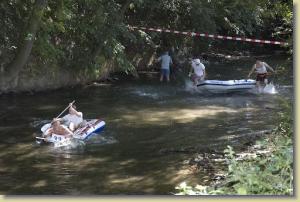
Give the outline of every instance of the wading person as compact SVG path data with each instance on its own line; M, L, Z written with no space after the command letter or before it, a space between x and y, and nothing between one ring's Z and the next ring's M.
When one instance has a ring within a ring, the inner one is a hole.
M194 83L194 85L197 85L200 81L204 81L205 79L206 74L205 69L204 63L203 65L200 60L201 59L195 58L197 59L193 59L191 63L191 68L189 74L189 78L190 76Z
M251 70L248 75L248 79L255 70L256 76L256 86L258 87L262 86L263 87L268 84L268 80L267 78L268 74L267 69L271 70L273 73L275 72L274 69L265 62L258 60L256 60L256 62L253 66Z
M164 76L169 83L170 80L170 65L173 64L172 59L169 55L168 51L166 51L156 60L159 62L161 62L161 69L160 80L162 83Z

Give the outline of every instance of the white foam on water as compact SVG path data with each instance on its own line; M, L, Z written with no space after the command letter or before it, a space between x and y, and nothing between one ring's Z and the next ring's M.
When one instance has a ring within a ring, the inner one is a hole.
M277 94L278 92L273 84L274 83L270 83L266 85L263 90L263 93L268 94Z
M258 88L251 89L251 92L255 94L277 94L278 92L273 84L274 83L270 83L268 84L264 87L259 86Z
M158 93L151 93L140 91L136 90L138 91L135 91L136 94L143 97L149 97L154 99L158 99L159 97Z
M199 88L198 89L191 80L187 79L185 79L185 91L192 93L198 93L202 92Z
M161 96L162 95L157 92L157 89L153 88L136 88L138 89L133 89L131 92L132 94L137 95L141 97L148 97L154 99L159 99Z

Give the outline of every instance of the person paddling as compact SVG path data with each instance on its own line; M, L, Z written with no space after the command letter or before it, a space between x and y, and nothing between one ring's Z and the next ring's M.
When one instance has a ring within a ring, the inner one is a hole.
M83 121L83 113L76 110L76 106L72 103L70 103L69 106L69 113L63 117L57 120L63 122L63 124L68 126L71 131L75 131L80 125Z
M45 138L50 137L53 135L51 134L61 135L67 137L72 137L73 133L72 131L65 126L60 123L59 119L56 119L55 117L51 123L51 127L47 130Z

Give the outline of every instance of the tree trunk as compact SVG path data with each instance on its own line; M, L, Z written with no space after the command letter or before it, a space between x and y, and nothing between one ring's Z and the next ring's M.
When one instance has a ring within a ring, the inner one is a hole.
M29 56L30 56L33 45L39 26L43 13L43 11L46 5L46 0L36 0L32 15L28 24L29 24L26 35L22 35L23 39L23 43L20 47L13 61L6 67L4 72L0 74L0 79L2 83L7 87L5 88L10 88L16 87L18 83L18 79L20 71L23 69L28 60Z

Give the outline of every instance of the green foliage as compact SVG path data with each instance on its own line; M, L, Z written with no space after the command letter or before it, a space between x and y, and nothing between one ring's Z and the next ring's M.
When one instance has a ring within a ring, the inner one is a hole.
M286 141L286 138L280 137L281 138L276 138L276 142L272 142L271 145L267 142L262 142L262 146L266 149L270 149L271 154L267 156L259 157L249 161L238 162L235 158L228 157L229 163L229 175L227 179L229 183L231 182L235 182L234 186L226 187L226 186L220 189L223 193L230 194L237 194L241 195L246 194L279 195L287 195L292 194L292 180L293 182L292 169L293 163L292 146L291 141Z
M16 51L20 44L21 38L27 34L25 28L27 24L26 22L29 18L32 12L33 4L31 1L15 1L9 0L11 1L1 1L0 6L0 28L1 26L0 33L0 65L6 65L10 63Z
M182 183L174 189L177 189L178 191L179 192L175 195L208 195L207 189L209 188L206 186L197 185L194 189L192 186L189 186L184 182Z
M292 41L292 0L279 0L275 1L265 0L244 1L236 0L184 0L130 0L125 1L113 0L90 0L86 1L66 0L58 1L47 1L46 10L35 15L43 15L31 55L38 68L41 64L68 68L79 72L88 69L94 70L101 68L104 64L103 60L99 63L98 57L104 58L107 62L113 60L116 65L116 70L123 71L130 71L134 68L131 63L132 57L128 57L128 52L154 51L155 47L181 49L185 47L191 47L196 52L203 52L213 46L222 46L222 42L213 39L185 37L172 34L153 33L145 33L128 30L127 25L168 28L173 29L225 35L240 35L248 37L261 37L269 39L278 39ZM1 22L0 37L1 65L8 65L14 57L22 39L33 39L26 29L29 24L29 20L32 14L35 1L30 0L18 1L9 0L0 2L0 11ZM237 45L233 43L232 48L236 49Z
M290 43L286 50L292 53L292 1L246 0L248 1L232 0L222 0L218 1L212 0L188 0L186 1L172 0L163 1L137 0L131 4L131 8L127 13L127 20L129 24L150 27L159 27L180 30L193 31L203 33L208 33L224 35L235 35L253 38L286 41ZM256 50L258 44L236 42L232 41L228 42L221 40L210 39L199 37L179 37L173 34L155 33L151 32L149 35L154 44L158 44L162 48L169 48L182 49L185 47L192 47L192 54L198 54L213 49L230 50L232 51L250 49ZM275 47L267 45L258 49L260 50L265 49L265 51L271 51ZM279 32L276 30L282 30L285 29L285 32ZM275 49L281 49L278 45Z

